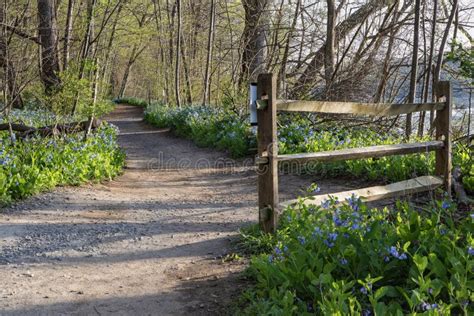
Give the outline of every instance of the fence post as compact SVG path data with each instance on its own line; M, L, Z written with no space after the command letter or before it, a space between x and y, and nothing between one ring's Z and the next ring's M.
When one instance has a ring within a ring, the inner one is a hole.
M436 130L436 140L444 140L444 147L436 151L435 173L439 176L442 176L444 180L444 188L450 198L451 196L451 186L452 156L451 154L452 150L451 135L452 127L451 129L452 115L452 87L450 81L439 81L436 87L436 95L438 99L444 96L446 105L443 109L436 112L435 124Z
M276 77L272 74L260 74L258 77L257 90L257 100L262 100L263 106L259 106L257 112L258 129L257 130L258 156L258 160L265 162L263 163L257 163L258 183L258 196L259 222L262 230L268 233L272 233L276 230L278 215L278 206L279 202L278 193L278 163L276 159L278 152L277 129L277 82Z

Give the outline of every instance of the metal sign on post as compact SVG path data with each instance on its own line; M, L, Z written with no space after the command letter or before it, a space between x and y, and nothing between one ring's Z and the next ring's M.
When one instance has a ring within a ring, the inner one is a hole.
M256 135L257 127L256 129L257 123L257 103L256 105L257 97L257 83L251 83L250 85L250 89L249 93L250 99L249 107L250 111L250 125L252 126L252 130Z

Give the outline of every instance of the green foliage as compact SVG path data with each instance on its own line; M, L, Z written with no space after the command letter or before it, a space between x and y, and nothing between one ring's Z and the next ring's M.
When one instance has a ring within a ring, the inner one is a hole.
M463 186L469 193L474 194L474 146L465 145L461 143L457 143L454 148L453 164L459 166L461 169Z
M58 74L62 84L48 95L44 95L43 87L39 85L33 89L25 92L24 97L26 105L26 109L33 109L41 111L46 109L59 117L69 116L72 112L74 104L76 103L75 119L84 119L93 116L98 117L110 112L114 107L113 103L107 100L96 100L94 105L92 90L93 84L86 75L80 80L79 72L80 64L71 63L67 69ZM85 61L84 68L84 73L93 73L96 69L96 65L90 61Z
M146 108L149 104L146 100L134 97L124 97L122 98L114 99L113 102L117 104L125 104L134 106L138 106Z
M179 135L194 140L199 146L214 147L223 150L227 150L235 157L241 157L247 155L250 148L256 147L256 139L250 129L248 121L226 107L222 108L195 106L191 106L180 108L170 108L160 104L154 104L147 107L145 118L148 122L159 127L169 127ZM341 128L331 124L320 126L316 130L311 122L307 119L296 116L280 116L278 132L279 144L279 153L284 154L327 151L341 149L379 145L398 144L404 141L401 136L384 133L365 127ZM372 180L382 180L390 182L405 180L411 178L415 175L432 174L434 169L434 152L427 153L335 162L331 163L312 163L305 166L303 171L330 176L347 175L347 174ZM464 184L469 191L474 191L473 156L472 148L456 145L453 152L453 160L455 165L461 165ZM413 138L412 141L416 142L429 140L426 138Z
M376 132L367 128L340 128L328 125L324 130L314 131L306 120L290 120L279 131L279 153L288 154L306 152L315 152L380 145L396 144L403 142L402 137ZM371 180L378 179L393 182L412 178L414 174L427 174L433 172L434 162L434 153L429 153L419 154L345 161L330 163L313 163L306 166L307 172L314 172L333 176L348 173L354 176L367 178ZM413 141L423 141L427 139L413 139Z
M57 115L66 115L71 113L74 104L77 99L77 110L82 109L92 104L91 83L87 78L79 79L79 66L77 65L71 64L67 70L60 73L59 77L61 81L61 86L59 87L49 95L39 94L40 102ZM89 63L85 64L89 69L93 66Z
M344 205L335 200L325 202L320 206L299 204L293 208L286 209L281 218L281 224L273 242L274 250L253 257L249 271L257 284L244 295L249 304L242 313L250 315L305 315L312 314L335 315L398 315L419 313L429 315L474 314L474 239L472 233L474 226L473 215L457 222L451 217L455 207L449 201L437 202L423 215L406 204L399 203L395 211L370 209L353 195Z
M203 106L190 106L179 108L169 108L160 104L153 104L146 109L145 116L145 120L154 125L160 127L170 127L177 135L192 139L197 145L205 147L215 147L219 149L228 151L234 157L241 157L247 155L250 147L255 145L255 139L248 125L236 114L228 110Z
M459 63L460 71L461 75L466 78L470 78L474 84L474 49L470 48L466 48L460 43L454 41L451 45L452 49L447 55L447 60L457 63Z
M271 251L274 247L275 243L274 235L265 233L261 230L259 225L253 225L240 229L240 239L238 243L241 250L245 253L250 254L254 254L267 253Z
M21 198L42 191L46 190L58 185L76 185L88 181L99 181L105 179L110 179L120 173L124 162L124 155L116 141L116 128L111 125L104 124L85 141L83 139L83 134L69 135L62 137L54 137L46 138L34 137L12 143L7 132L0 133L0 204L8 204L11 200ZM42 112L33 115L30 111L25 111L23 118L17 113L16 119L30 121L31 125L40 126L51 120L58 120L53 115Z

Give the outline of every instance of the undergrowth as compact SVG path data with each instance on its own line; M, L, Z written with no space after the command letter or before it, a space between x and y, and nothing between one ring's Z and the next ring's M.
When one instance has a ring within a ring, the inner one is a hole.
M256 140L248 121L233 111L218 107L189 106L180 108L171 108L159 103L148 106L145 112L145 121L159 127L170 127L177 135L191 139L200 146L213 147L227 151L234 157L242 157L248 155L251 148L256 148ZM316 126L309 120L303 116L285 115L279 118L278 136L279 140L279 153L284 154L325 151L338 149L379 145L395 144L404 142L401 136L395 133L382 132L366 126L349 128L339 126L334 123L327 123ZM336 176L343 174L366 178L372 180L384 180L388 182L393 182L409 179L419 175L432 174L434 167L434 152L427 153L326 163L314 163L304 166L301 172L314 173L330 176ZM463 176L463 182L467 191L474 192L474 167L473 162L474 148L459 143L454 146L453 155L453 164L461 167ZM428 139L413 137L412 142L423 141Z
M393 315L415 314L434 315L472 315L474 311L474 241L472 233L474 229L474 213L460 221L453 218L455 207L449 200L436 202L421 213L405 203L398 202L395 210L384 209L380 210L369 208L354 195L344 204L332 199L319 205L306 206L302 201L294 207L286 209L282 215L279 228L275 236L265 235L254 227L241 233L243 245L256 255L252 258L249 272L256 284L243 295L247 305L237 314L254 315Z
M18 199L61 185L76 185L89 181L98 181L112 178L121 172L124 161L124 154L116 142L117 130L115 126L104 123L84 141L84 133L46 137L32 136L25 139L12 140L8 132L0 132L0 205L8 204L13 200ZM33 126L44 126L56 122L72 121L72 118L59 118L46 111L17 111L9 117L13 121L20 122Z
M125 104L129 105L142 107L146 108L149 104L146 100L134 97L125 97L121 98L118 98L113 100L114 103L119 104Z

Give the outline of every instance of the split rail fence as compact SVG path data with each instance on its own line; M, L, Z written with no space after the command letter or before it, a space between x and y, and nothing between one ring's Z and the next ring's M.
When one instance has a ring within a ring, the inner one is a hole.
M262 74L258 77L257 88L257 131L258 155L256 160L258 176L258 197L259 221L262 229L266 232L274 232L277 225L279 209L298 202L293 200L280 203L279 199L278 170L279 163L288 162L302 164L313 162L331 162L335 161L411 154L432 151L436 151L435 176L423 176L412 179L391 184L330 194L330 196L342 201L354 194L366 201L371 201L429 191L442 186L449 194L451 186L451 136L452 90L450 82L445 81L439 82L435 90L437 98L443 102L414 104L377 104L346 102L296 101L277 100L277 83L276 76L272 74ZM286 112L312 112L338 114L347 114L377 116L393 116L423 111L436 111L435 128L435 140L426 142L375 146L309 153L279 155L278 150L277 127L277 111ZM309 204L317 204L328 198L328 195L319 195L305 202Z

